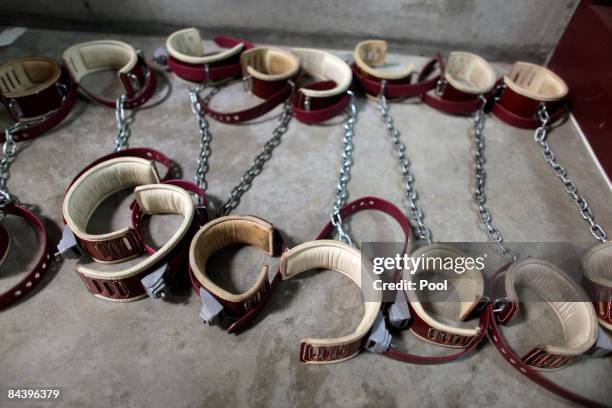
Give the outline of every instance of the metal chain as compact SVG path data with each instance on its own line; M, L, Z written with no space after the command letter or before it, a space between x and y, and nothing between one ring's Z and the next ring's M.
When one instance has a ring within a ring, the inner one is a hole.
M8 180L10 176L10 172L9 170L11 165L15 159L17 152L17 146L12 134L23 126L19 122L12 127L5 130L5 141L2 147L2 157L0 160L0 222L6 218L6 214L3 210L6 205L13 203L19 203L19 200L9 192L6 186Z
M562 183L565 190L574 200L581 216L588 224L592 235L600 242L607 242L608 238L606 233L602 227L594 221L594 216L592 210L588 204L587 200L580 195L574 182L570 180L565 168L557 162L556 156L552 151L546 139L548 134L550 123L550 117L545 105L540 104L537 114L540 121L540 126L535 130L534 139L542 148L542 153L545 160L550 166L557 177Z
M348 184L350 180L350 171L353 163L352 158L354 129L357 119L357 109L355 103L355 97L352 91L347 91L350 99L347 109L347 117L344 124L344 133L343 144L342 163L336 188L336 196L330 214L331 223L337 230L339 239L347 244L352 245L351 239L347 232L343 230L342 219L340 212L341 208L346 204L349 195L348 188Z
M125 105L128 96L124 94L117 98L116 103L116 119L118 132L115 141L115 151L120 151L128 147L128 142L131 132L129 126L131 123L131 119L126 116Z
M212 138L209 123L206 118L206 115L200 102L199 95L205 88L205 86L201 86L197 88L189 90L192 111L196 117L200 135L200 146L197 161L197 167L194 179L197 185L202 191L206 192L208 188L208 183L206 177L209 167L208 162L212 153L210 146ZM219 88L213 88L205 98L203 103L207 103L213 95L219 91ZM201 205L201 197L198 196L198 204Z
M507 261L514 262L517 258L516 254L505 245L503 237L499 230L492 224L492 216L485 204L487 200L485 191L486 183L485 156L485 142L483 132L486 119L486 115L484 110L487 102L483 95L479 97L481 104L480 108L476 111L474 121L474 133L476 146L475 157L475 187L476 191L474 195L475 200L479 208L479 216L482 223L486 226L489 237L496 245L501 254Z
M426 240L428 244L432 244L431 231L425 224L424 219L424 213L418 203L419 197L414 185L415 178L411 168L411 163L406 154L406 146L400 141L401 132L395 127L393 118L391 117L388 103L384 93L385 85L384 83L379 98L379 109L382 119L393 142L403 174L406 194L410 204L410 215L417 226L417 234L419 238Z
M260 174L263 169L264 164L272 157L273 150L280 144L282 136L287 132L289 124L292 118L292 112L290 102L291 98L288 98L283 105L283 111L279 119L279 123L272 133L272 137L266 142L263 149L255 158L250 167L244 174L241 179L240 183L235 186L231 191L230 196L222 206L220 213L224 216L228 214L239 205L241 198L250 188L255 177Z

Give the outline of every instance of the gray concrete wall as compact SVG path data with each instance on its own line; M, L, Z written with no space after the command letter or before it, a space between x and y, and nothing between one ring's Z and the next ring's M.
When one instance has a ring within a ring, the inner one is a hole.
M255 2L234 0L1 0L0 5L0 24L18 24L38 27L117 32L130 32L163 35L175 28L195 26L205 29L207 33L227 33L246 36L253 41L296 45L321 46L330 48L351 48L358 39L377 37L388 39L396 50L414 55L454 49L472 50L486 57L501 60L527 59L537 61L544 61L560 37L579 0L347 0L262 0Z

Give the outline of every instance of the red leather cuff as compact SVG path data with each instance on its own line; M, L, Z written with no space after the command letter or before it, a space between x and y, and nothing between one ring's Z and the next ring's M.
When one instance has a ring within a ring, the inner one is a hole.
M62 68L60 77L57 83L38 94L33 94L18 98L7 98L0 95L0 98L5 105L12 119L21 123L21 127L12 132L14 141L19 142L37 137L52 129L64 120L71 111L76 100L76 86L70 78L66 70ZM30 116L41 116L41 120L30 122L20 122L20 120ZM0 132L0 143L4 143L6 139L5 132ZM18 106L16 113L15 104ZM22 115L16 115L19 111Z
M527 129L534 129L540 126L540 121L537 116L538 109L542 102L526 97L515 92L508 87L501 85L503 80L500 80L497 87L498 91L491 109L493 114L502 121L512 126ZM563 99L558 101L544 102L549 114L552 122L559 120L568 113L567 100Z
M51 259L49 252L47 233L43 223L36 215L26 208L19 205L9 204L2 209L5 213L24 218L37 232L39 241L41 245L40 257L31 271L13 287L0 295L0 310L4 310L18 300L23 298L41 282L42 278L49 270ZM8 233L4 238L6 241L5 251L8 249Z

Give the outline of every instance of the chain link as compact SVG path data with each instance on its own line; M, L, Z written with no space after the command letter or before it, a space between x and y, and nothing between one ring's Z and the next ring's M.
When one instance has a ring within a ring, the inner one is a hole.
M17 146L12 134L21 128L22 124L19 122L12 127L5 130L5 141L2 147L2 157L0 160L0 222L6 218L6 214L3 209L7 205L13 203L19 203L18 199L7 190L7 182L10 176L10 167L16 157L17 151Z
M352 158L354 129L357 119L357 109L355 103L355 97L352 91L347 91L350 99L347 109L347 117L344 124L343 151L342 156L342 163L336 188L336 196L330 214L331 223L337 230L339 239L347 244L352 245L351 239L349 235L343 228L343 222L340 213L341 208L346 204L349 195L348 188L348 184L350 180L350 172L353 162Z
M200 102L199 95L205 88L203 85L195 89L191 89L189 93L192 111L196 117L200 135L200 144L197 162L197 167L194 179L197 185L202 191L206 192L208 188L208 183L206 177L209 167L208 162L212 153L210 145L212 140L209 123L206 118L206 115ZM220 88L213 88L205 98L205 104L209 101L212 96L218 92ZM198 205L201 205L201 197L198 196Z
M474 195L475 200L479 208L479 216L482 223L486 226L489 237L496 245L501 254L507 261L514 262L517 258L516 254L506 246L502 235L498 229L493 225L491 214L486 206L487 197L485 192L486 182L485 157L485 142L483 132L486 119L485 109L486 99L481 94L480 98L481 106L475 113L474 126L474 131L476 147L475 154L475 187L476 191Z
M250 167L244 174L241 179L240 183L235 186L231 191L230 196L222 206L221 211L221 215L227 215L239 205L241 198L250 188L255 177L260 174L263 169L264 164L272 157L273 150L280 144L282 136L287 132L289 124L292 118L292 112L290 102L291 98L288 98L283 105L283 111L279 119L279 123L272 133L272 137L266 142L263 149L255 158Z
M128 142L131 132L129 126L131 123L131 118L127 116L126 117L125 104L127 100L127 95L124 94L117 98L116 103L116 112L115 112L117 127L118 132L115 141L115 151L120 151L128 147Z
M600 242L607 242L607 235L603 228L594 221L594 216L592 210L588 204L587 200L580 195L574 182L570 180L565 168L557 162L556 157L547 141L547 137L550 124L550 117L545 105L541 103L537 112L540 122L540 126L535 130L534 139L542 148L542 154L545 160L550 166L557 177L562 183L565 190L573 199L583 220L588 223L591 234Z
M411 163L406 154L406 146L400 141L401 132L395 127L393 118L391 117L388 103L384 93L385 83L383 85L379 99L379 109L382 119L393 142L394 146L402 172L404 179L404 183L406 194L410 204L410 215L417 226L417 234L419 238L426 240L428 244L432 244L431 231L425 224L424 219L424 213L418 203L419 197L414 185L415 178L411 168Z

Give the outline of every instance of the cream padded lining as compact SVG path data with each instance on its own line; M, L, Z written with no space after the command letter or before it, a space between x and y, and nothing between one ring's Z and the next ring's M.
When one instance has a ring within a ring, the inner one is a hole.
M334 270L350 278L360 289L367 286L372 287L373 279L369 273L363 275L361 270L371 272L372 268L371 262L366 260L357 249L335 240L317 240L301 244L284 253L281 258L281 272L283 279L287 279L309 270L321 268ZM365 313L355 332L346 336L330 339L320 339L306 338L301 341L317 346L324 346L346 344L351 343L366 336L373 325L380 309L382 300L382 292L373 290L370 296L377 296L376 301L365 301ZM362 282L362 277L367 277L368 282Z
M302 69L310 76L319 81L332 80L336 82L336 87L328 90L317 90L300 88L300 90L306 97L321 98L338 95L346 91L350 87L352 79L352 73L350 68L343 60L332 54L327 52L313 49L301 48L292 49L293 53L297 55Z
M435 273L443 276L450 281L455 289L460 300L459 307L458 321L464 321L469 315L477 304L481 301L484 290L484 280L481 272L478 268L467 269L463 274L459 275L453 271L418 268L414 271L414 275L407 270L404 271L404 279L411 281L416 280L418 274L423 273ZM437 320L424 309L416 292L411 290L407 290L406 294L415 312L426 322L433 328L455 334L466 336L474 336L478 334L478 326L472 328L451 326ZM434 258L455 258L465 257L466 255L456 249L446 245L434 243L422 247L413 252L410 257L414 258L423 257L423 259Z
M69 189L64 199L63 206L63 215L68 225L75 235L88 241L104 241L122 236L128 231L127 227L113 232L99 235L91 235L86 232L87 225L91 216L98 205L107 197L123 189L148 184L155 184L161 182L153 161L135 157L120 157L103 162L93 167L79 177Z
M169 54L174 58L185 63L196 64L209 64L224 60L240 53L244 48L244 44L242 43L224 51L210 55L205 55L204 46L198 29L192 27L174 32L166 39L166 47Z
M111 40L100 40L77 44L64 51L63 55L63 59L74 80L78 82L85 76L92 73L103 70L114 69L119 70L118 75L122 73L126 74L132 70L138 61L138 57L133 47L127 43Z
M244 76L249 75L265 81L275 81L289 79L297 75L299 68L299 61L296 56L291 53L278 48L268 47L256 47L243 52L241 55L241 63Z
M584 273L590 280L602 286L612 288L612 242L604 242L594 246L587 251L583 257L582 261Z
M248 291L240 294L234 294L223 289L210 280L206 272L206 263L213 254L223 248L235 244L245 244L259 248L269 256L273 256L274 244L274 226L256 217L237 216L220 217L204 225L193 238L190 246L189 255L190 266L197 280L214 294L228 301L235 302L241 302L246 300L256 293L268 277L268 265L264 265L256 282Z
M183 221L177 230L167 242L152 255L148 257L141 262L127 269L120 271L100 271L93 269L88 265L77 265L77 272L90 277L102 279L121 279L136 275L152 267L166 256L178 245L189 230L192 223L195 211L193 201L189 192L179 187L167 184L153 184L149 185L142 185L135 188L134 192L135 198L140 206L146 214L177 214L183 216Z
M54 60L47 58L22 58L13 60L0 66L0 93L7 98L17 98L36 93L41 91L56 83L60 79L61 71L59 65Z
M369 75L377 78L391 80L403 79L411 75L414 70L414 64L410 64L404 65L400 68L393 70L388 70L374 69L377 67L381 67L385 66L386 53L388 46L387 42L382 40L366 40L357 44L353 53L355 62L358 67Z
M456 51L450 53L445 67L444 76L447 81L455 88L463 92L477 95L489 92L495 84L496 80L495 73L491 66L480 56L467 52L460 52Z
M564 98L568 92L568 88L565 82L556 74L545 67L525 62L515 62L508 73L504 77L504 84L517 93L532 99L545 102L550 101L555 101Z
M559 319L565 335L565 346L545 345L541 348L550 353L565 356L580 355L592 347L596 340L598 327L595 311L590 302L578 301L587 298L581 288L558 268L554 265L546 261L533 258L528 258L513 263L506 272L505 281L505 288L510 300L515 303L518 311L519 301L516 289L522 286L528 287L534 290L546 300ZM567 299L567 301L552 301L548 299Z
M582 261L584 274L586 275L589 280L603 287L612 288L612 242L604 242L594 246L587 251L583 257ZM612 325L600 318L599 323L608 330L612 331ZM607 301L604 299L594 299L597 301Z

